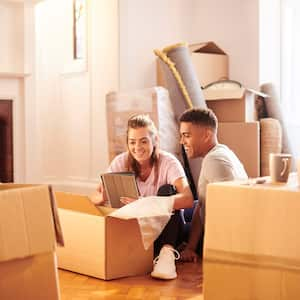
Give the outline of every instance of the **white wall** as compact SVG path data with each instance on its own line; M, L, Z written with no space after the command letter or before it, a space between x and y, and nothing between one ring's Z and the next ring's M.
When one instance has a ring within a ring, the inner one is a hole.
M185 0L154 0L150 1L132 0L120 0L120 73L120 90L129 90L155 86L156 79L155 74L155 57L152 49L165 47L167 45L173 44L179 41L188 41L191 29L190 19L191 9ZM195 2L194 0L188 2Z
M230 78L240 81L246 86L257 89L259 82L259 15L258 0L228 0L224 1L216 0L154 0L150 1L132 0L120 0L120 86L121 90L127 90L153 86L156 84L155 71L155 57L153 53L153 49L184 41L191 43L214 40L229 55L230 65Z
M17 17L30 16L31 11L26 12L26 7L20 12L14 8L14 14L8 9L12 4L8 4L3 8L0 2L0 34L5 37L9 34L7 47L0 47L0 73L4 70L4 62L10 71L33 72L20 83L20 91L24 99L25 135L24 140L26 180L52 182L67 185L81 186L94 185L98 181L97 174L105 170L108 164L107 138L105 104L105 95L109 90L128 90L154 86L156 82L155 57L152 49L183 41L191 43L195 42L213 40L228 53L230 60L230 77L240 81L247 86L256 88L259 81L259 40L258 23L259 19L258 0L154 0L150 1L134 0L88 0L88 51L86 68L80 72L71 57L72 25L72 0L45 0L36 5L36 41L33 40L32 23L25 22L29 27L23 31L18 31ZM37 61L31 61L34 56ZM36 63L36 69L31 69ZM19 113L21 121L23 115Z
M130 90L154 86L156 82L155 57L152 49L183 41L194 42L214 40L227 52L230 58L230 78L238 80L250 87L257 87L259 78L258 69L258 0L245 1L235 0L222 1L212 0L154 0L150 1L132 0L89 0L88 59L88 68L85 72L65 74L65 70L72 68L70 44L71 38L71 0L46 0L37 5L37 80L36 103L38 154L40 180L55 182L64 185L85 186L96 182L98 173L105 170L108 164L105 104L105 94L111 90Z
M259 38L259 80L260 84L271 82L273 83L276 89L278 95L280 95L280 77L281 45L281 38L280 29L281 25L280 16L280 0L260 0L259 3L259 27L260 31Z
M34 3L30 1L22 2L0 1L0 8L0 99L9 99L13 100L13 135L14 169L14 182L23 182L30 179L27 175L26 170L30 169L30 173L35 174L36 164L34 158L36 157L35 136L35 86L34 61L35 55L34 46Z
M24 32L22 27L24 20L24 11L23 4L17 3L0 2L0 40L1 38L0 47L0 72L20 73L24 71Z
M118 90L118 0L94 0L88 1L87 62L78 68L78 63L72 59L72 0L46 0L37 5L36 13L37 17L37 78L36 82L37 92L37 124L39 129L38 138L40 173L40 180L61 185L87 186L98 182L97 174L104 171L108 164L105 104L105 96L108 90Z

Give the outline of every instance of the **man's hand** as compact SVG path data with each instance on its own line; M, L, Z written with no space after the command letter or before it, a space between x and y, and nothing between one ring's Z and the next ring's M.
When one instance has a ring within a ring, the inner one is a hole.
M192 262L196 263L197 262L199 257L198 256L195 251L191 249L187 246L186 246L184 250L180 252L180 257L181 257L180 259L185 262Z

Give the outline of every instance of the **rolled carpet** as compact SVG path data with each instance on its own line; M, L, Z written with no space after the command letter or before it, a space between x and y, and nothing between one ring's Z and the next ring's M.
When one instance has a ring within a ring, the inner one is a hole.
M162 50L154 50L154 52L157 56L159 58L158 63L162 71L166 86L169 91L170 97L176 118L178 119L185 109L196 107L207 108L206 104L196 72L191 59L188 47L186 43L179 43L168 47L167 47Z

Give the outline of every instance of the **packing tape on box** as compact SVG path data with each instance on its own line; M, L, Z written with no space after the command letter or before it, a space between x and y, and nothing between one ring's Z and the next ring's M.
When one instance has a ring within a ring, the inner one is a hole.
M153 243L158 237L168 222L172 214L173 208L174 200L173 196L167 196L162 197L156 196L150 196L148 197L143 197L131 203L124 206L110 214L111 216L123 219L129 219L136 218L138 222L141 234L144 247L147 250Z

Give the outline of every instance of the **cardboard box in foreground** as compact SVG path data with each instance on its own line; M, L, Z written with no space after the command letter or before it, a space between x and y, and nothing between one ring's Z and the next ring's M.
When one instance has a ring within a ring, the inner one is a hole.
M55 237L58 233L55 228L59 229L59 225L55 205L51 196L48 185L33 185L1 184L0 189L0 300L19 300L45 299L54 300L59 299L59 290L57 269L55 251L56 245L56 241Z
M296 272L293 270L284 269L277 267L265 267L246 264L241 264L204 260L203 264L204 282L203 294L205 300L232 300L236 299L251 300L276 300L296 300L300 299L300 271Z
M106 207L102 207L96 208L90 201L88 197L84 196L61 192L55 193L59 209L59 214L64 234L65 247L57 250L58 264L60 268L107 280L123 277L146 274L152 270L153 252L152 247L146 251L143 246L139 227L136 219L124 220L109 216L114 209Z
M264 265L277 265L288 268L300 268L300 227L298 226L300 217L300 188L297 181L296 173L292 173L290 177L288 184L273 184L268 182L264 184L251 184L235 182L224 182L209 184L207 191L205 241L204 254L205 258L213 259L217 259L230 262L239 262L254 263Z
M300 299L300 288L299 284L300 276L300 229L299 225L300 211L300 190L295 173L290 175L289 182L285 184L272 184L268 182L264 184L250 184L235 182L227 182L208 184L206 207L206 219L204 251L204 296L206 300L227 299L263 300L267 299L294 300Z
M238 157L243 164L246 171L249 177L258 177L260 174L260 131L259 122L250 122L246 123L232 122L230 123L219 123L218 134L218 141L228 146Z

